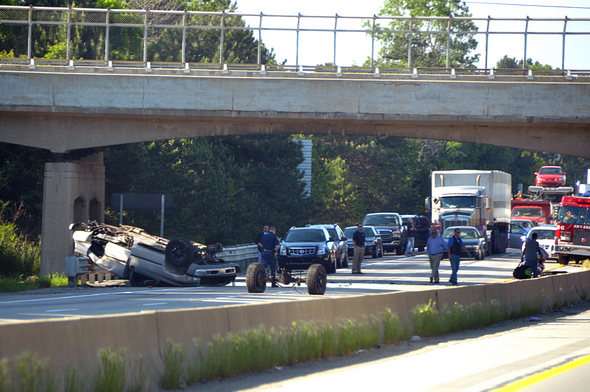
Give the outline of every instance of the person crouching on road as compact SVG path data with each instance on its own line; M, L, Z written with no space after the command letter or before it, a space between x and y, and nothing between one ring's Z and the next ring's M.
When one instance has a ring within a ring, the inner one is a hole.
M450 260L452 271L451 277L449 281L452 285L457 285L457 273L459 269L460 259L461 250L464 250L471 259L471 255L464 245L462 240L460 237L460 229L454 229L454 235L449 239L447 247L448 256Z
M357 224L358 230L354 232L353 236L354 250L352 274L362 274L361 270L361 266L365 251L365 235L363 231L363 224Z
M447 244L441 236L438 236L438 231L435 227L431 231L431 236L428 238L426 248L431 268L430 283L439 284L439 271L438 273L439 266L447 247Z
M271 226L268 233L262 236L261 243L260 241L259 245L262 249L262 263L266 269L270 268L271 274L271 279L272 287L277 287L276 280L276 265L275 252L279 249L280 245L279 241L276 235L276 228L273 226Z
M543 256L543 252L540 247L537 241L537 233L533 232L530 238L527 239L525 244L524 255L526 265L530 267L533 273L532 277L538 277L539 273L537 263L537 254Z
M255 239L255 243L257 246L257 250L258 262L262 262L262 250L263 250L260 245L261 242L264 235L265 236L269 231L269 227L268 225L264 225L262 232L261 232L257 235Z

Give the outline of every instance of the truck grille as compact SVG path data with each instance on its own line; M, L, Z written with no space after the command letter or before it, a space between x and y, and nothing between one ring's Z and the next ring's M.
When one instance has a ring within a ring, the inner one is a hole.
M392 236L391 231L387 230L380 230L379 233L384 243L388 242L392 242L393 240Z
M469 225L469 221L467 220L446 220L442 223L444 224L443 230L449 227L458 226L467 226Z
M314 247L309 248L305 247L307 248L289 248L288 250L288 254L291 255L314 255L316 252L316 248Z
M584 230L575 230L574 235L574 237L573 241L574 245L590 246L590 231Z

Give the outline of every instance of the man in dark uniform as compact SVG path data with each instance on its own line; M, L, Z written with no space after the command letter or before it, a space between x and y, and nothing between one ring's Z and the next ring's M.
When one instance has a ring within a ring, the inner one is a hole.
M447 247L448 257L449 257L452 270L451 277L449 281L452 285L457 285L457 274L459 269L460 261L461 250L464 250L471 259L471 255L464 245L462 240L460 237L460 229L458 228L454 230L454 236L450 237L448 241Z
M263 236L259 245L262 249L262 262L265 268L270 268L271 272L271 279L272 287L277 287L276 280L276 263L275 252L279 249L280 245L278 238L276 236L276 228L273 226L271 226L269 232Z
M362 274L361 270L361 266L365 251L365 235L363 231L363 225L359 223L357 226L358 230L354 232L353 236L354 250L353 265L352 270L352 274Z
M269 226L264 224L263 231L258 234L255 239L255 245L256 243L258 248L257 250L258 262L262 261L261 257L262 255L262 249L260 245L261 242L264 235L265 236L269 231Z

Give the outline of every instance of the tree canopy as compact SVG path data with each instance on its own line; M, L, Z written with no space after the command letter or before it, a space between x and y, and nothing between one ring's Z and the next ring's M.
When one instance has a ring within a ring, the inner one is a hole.
M472 21L452 19L393 19L385 26L376 24L376 30L412 31L412 33L381 32L376 37L382 44L376 66L403 67L447 67L447 47L449 51L449 67L472 67L479 59L479 54L471 54L478 46L473 34L452 34L459 31L477 31L477 27ZM383 7L378 12L378 16L448 17L468 17L472 16L464 2L457 0L385 0ZM436 32L449 31L449 35ZM364 25L369 28L369 21Z

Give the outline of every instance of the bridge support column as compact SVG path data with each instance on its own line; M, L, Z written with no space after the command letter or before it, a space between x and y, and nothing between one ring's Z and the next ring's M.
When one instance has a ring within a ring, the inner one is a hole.
M61 273L65 272L65 257L72 254L73 246L69 229L70 223L92 221L104 222L105 190L105 171L103 153L99 152L72 162L53 162L45 164L42 228L41 264L40 273L43 275L56 272Z

